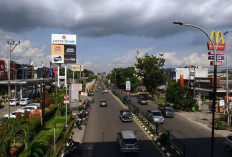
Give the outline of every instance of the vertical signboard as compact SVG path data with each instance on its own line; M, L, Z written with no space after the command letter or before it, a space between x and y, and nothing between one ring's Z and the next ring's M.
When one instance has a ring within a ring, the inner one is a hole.
M65 47L64 56L64 63L74 63L75 65L76 61L76 45L65 45L64 49Z
M52 63L64 63L64 45L52 45L51 48L52 59Z
M126 90L129 91L131 90L131 86L130 81L126 81Z
M51 52L52 54L52 63L63 63L67 64L68 63L76 63L76 35L62 34L52 34L51 40L52 48Z

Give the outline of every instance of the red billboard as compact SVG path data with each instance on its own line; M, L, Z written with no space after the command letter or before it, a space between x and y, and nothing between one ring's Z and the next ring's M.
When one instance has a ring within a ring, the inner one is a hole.
M222 43L218 43L218 46L217 46L217 43L214 43L214 46L216 48L216 50L223 50L224 51L225 50L225 43L223 44ZM208 43L208 50L214 50L213 45L212 44ZM217 46L217 47L216 46Z
M0 71L5 71L5 61L4 60L0 60Z

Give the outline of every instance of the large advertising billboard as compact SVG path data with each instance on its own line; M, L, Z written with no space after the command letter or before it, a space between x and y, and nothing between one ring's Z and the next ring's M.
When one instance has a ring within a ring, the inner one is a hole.
M76 63L76 45L65 45L64 48L65 49L64 52L65 52L64 55L64 63Z
M52 63L63 63L67 64L68 63L72 63L70 64L76 63L76 35L62 34L52 34L51 39L51 45L52 43L51 49L52 59Z

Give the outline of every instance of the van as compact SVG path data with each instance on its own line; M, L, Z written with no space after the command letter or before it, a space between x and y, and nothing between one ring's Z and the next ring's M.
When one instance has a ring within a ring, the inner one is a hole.
M120 148L120 152L122 153L131 152L139 152L139 146L138 141L135 135L135 132L133 131L122 131L118 133L117 134L117 139L119 143Z

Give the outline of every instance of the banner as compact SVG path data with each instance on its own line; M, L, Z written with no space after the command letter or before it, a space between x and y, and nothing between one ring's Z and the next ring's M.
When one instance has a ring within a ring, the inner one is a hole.
M52 34L51 40L51 44L61 44L65 45L63 44L69 45L67 44L76 45L76 35L62 34Z
M72 71L83 71L84 68L83 65L72 65Z
M76 63L76 45L65 45L64 48L65 49L64 52L64 63Z

